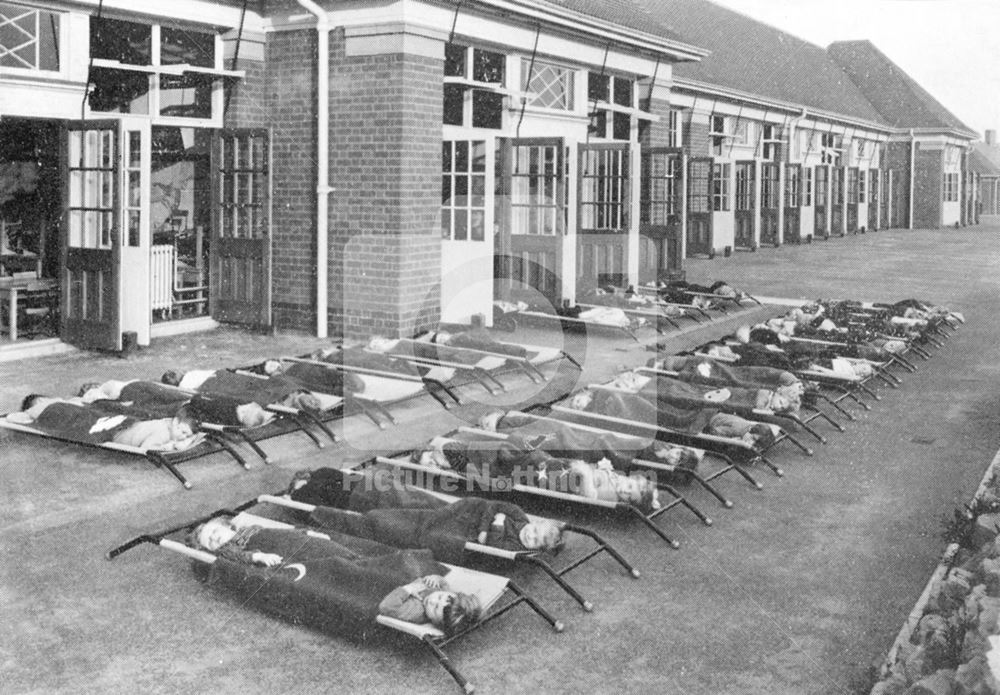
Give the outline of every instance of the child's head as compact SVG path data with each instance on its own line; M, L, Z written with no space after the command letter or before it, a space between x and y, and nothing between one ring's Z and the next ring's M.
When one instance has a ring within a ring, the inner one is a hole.
M447 635L453 635L475 624L481 616L482 608L478 599L475 595L439 590L430 592L424 599L423 603L426 617L434 625L440 629Z
M549 519L533 519L523 526L519 533L519 540L526 549L555 550L561 547L563 540L563 530L561 525Z
M193 413L189 406L185 405L180 408L175 414L171 421L170 426L171 440L176 441L182 441L188 439L194 435L198 428L200 423Z
M194 547L212 552L217 551L236 535L236 530L228 518L222 517L216 517L197 526L190 534L188 538L188 544Z
M184 374L183 372L176 370L169 370L162 375L161 380L162 383L173 386L178 386L183 378Z

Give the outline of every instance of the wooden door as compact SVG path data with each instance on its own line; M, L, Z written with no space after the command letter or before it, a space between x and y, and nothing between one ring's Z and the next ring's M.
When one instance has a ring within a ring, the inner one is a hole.
M843 167L835 166L831 170L831 234L840 236L844 236L845 232L844 222L845 190L845 171Z
M874 168L869 170L868 224L867 225L868 231L877 231L879 227L879 214L881 206L882 195L880 185L880 174L879 170Z
M800 215L802 174L802 168L800 164L786 164L786 173L785 186L783 243L801 243Z
M612 285L622 287L628 282L628 242L630 226L631 192L629 144L625 143L579 145L579 162L577 236L577 294L581 295L598 286Z
M217 321L236 323L262 328L271 325L271 251L270 236L271 214L270 176L271 160L269 132L263 129L223 130L216 135L213 149L214 197L214 225L209 253L210 272L209 283L210 313Z
M641 283L667 279L681 270L683 263L681 252L682 215L684 182L682 150L674 148L651 148L642 152L641 169L640 215L640 248L639 279Z
M780 187L780 173L779 164L771 162L763 162L761 168L761 244L778 245L779 223Z
M756 184L756 163L752 161L742 161L736 163L735 176L735 187L736 191L734 216L735 222L735 244L736 248L754 249L756 244L755 237L756 198L755 190Z
M506 139L499 141L498 186L501 202L498 212L498 233L495 239L494 273L497 295L510 300L535 301L540 293L552 306L559 306L562 298L562 243L567 230L566 207L566 154L562 139Z
M849 167L847 175L847 212L846 231L849 233L855 233L859 231L860 220L859 217L859 208L862 171L856 167Z
M712 230L712 180L713 162L712 158L691 158L688 163L687 192L688 197L687 234L687 256L707 255L714 256L714 250Z
M814 236L818 238L825 238L829 237L829 230L827 218L829 199L829 167L825 165L817 165L815 169L814 212L815 217L814 224Z
M122 346L121 326L120 255L121 238L120 125L116 120L67 123L63 141L66 212L63 222L63 240L62 303L60 335L64 341L82 348L120 350Z

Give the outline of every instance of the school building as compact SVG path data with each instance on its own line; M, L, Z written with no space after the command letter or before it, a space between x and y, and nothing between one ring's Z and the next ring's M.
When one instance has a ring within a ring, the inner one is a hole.
M479 313L489 322L497 298L555 307L601 284L634 284L678 275L687 256L798 242L888 227L943 227L973 222L978 202L968 154L975 135L868 42L837 43L825 50L704 0L386 0L382 2L315 0L8 0L0 1L0 263L28 309L40 297L62 342L107 350L225 322L335 336L404 335L442 321L466 322Z

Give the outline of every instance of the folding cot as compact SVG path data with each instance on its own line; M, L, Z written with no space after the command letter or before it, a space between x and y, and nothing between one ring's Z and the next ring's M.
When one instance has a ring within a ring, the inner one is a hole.
M593 603L582 596L580 592L566 581L563 576L605 551L635 579L641 575L612 545L592 530L563 522L562 531L578 534L594 540L596 545L592 549L573 560L562 569L556 570L552 565L548 553L540 550L511 550L469 540L453 538L437 538L433 550L437 561L465 564L474 559L495 559L516 563L520 562L537 567L554 581L586 611L593 611ZM339 532L351 534L350 524L340 523L339 518L362 517L361 513L352 510L335 508L335 513L329 512L323 506L297 501L286 495L261 495L254 500L258 503L266 503L308 514L307 524L322 530L328 528ZM414 498L425 497L419 509L425 509L452 504L459 498L436 491L410 486L394 481L404 489L410 498L407 504L414 505ZM383 537L375 540L399 547L398 537ZM362 478L370 469L364 471L348 470L343 472ZM413 509L417 507L409 506L401 509ZM530 515L533 520L542 518Z
M527 605L557 632L562 632L564 624L551 616L536 600L506 577L433 561L426 556L407 554L396 563L391 554L364 567L330 557L289 562L298 559L295 552L286 554L281 565L271 568L243 564L212 553L190 547L169 537L191 530L201 523L222 515L231 516L237 527L255 526L265 529L283 531L294 530L291 525L246 513L223 510L174 528L142 535L110 550L106 556L110 560L139 545L152 544L190 558L207 570L207 582L215 588L232 595L239 605L249 605L270 614L329 633L345 634L363 641L374 635L376 628L415 638L427 647L443 667L467 694L475 689L451 662L444 649L467 634L480 629L522 603ZM379 614L378 601L392 589L427 573L443 574L451 590L476 595L484 611L480 621L464 630L449 636L430 624L416 624ZM349 539L341 535L326 534L308 530L301 544L302 548L311 540L344 542L349 548L360 547L366 551L381 545Z
M627 502L588 498L569 492L551 489L518 481L527 479L526 475L507 478L492 478L484 475L462 473L448 468L440 468L415 462L406 453L391 457L379 457L374 460L411 473L417 484L427 483L432 484L446 482L448 491L464 486L466 490L473 490L485 496L514 493L526 501L567 503L583 508L599 509L638 519L673 548L679 548L679 543L671 538L652 521L677 506L684 506L706 525L711 525L712 521L673 487L664 483L656 482L657 489L665 492L673 498L658 508L647 511ZM454 432L451 437L466 435L483 441L505 439L505 435L469 428Z
M635 332L639 328L647 324L647 316L635 316L630 318L627 312L622 311L622 317L625 321L615 321L608 318L589 318L579 315L585 312L574 312L568 306L560 310L550 311L539 308L518 309L504 314L499 321L511 331L516 330L517 324L516 316L532 322L546 324L557 323L563 332L584 330L613 331L619 331L630 337L633 341L640 342ZM594 312L600 309L609 307L598 307L590 306L589 311ZM649 326L656 327L651 322Z
M710 408L758 421L777 424L791 422L824 444L828 443L825 437L810 426L811 419L804 419L791 412L780 413L771 409L755 407L750 400L755 389L728 388L731 396L723 400L709 400L709 396L721 390L681 381L647 368L641 368L633 372L639 379L633 388L619 386L614 383L588 385L588 389L637 395L642 391L647 392L654 389L658 400L666 400L674 407L686 409ZM812 453L787 428L782 427L780 438L789 440L805 453ZM827 420L839 431L844 431L842 426L826 416Z

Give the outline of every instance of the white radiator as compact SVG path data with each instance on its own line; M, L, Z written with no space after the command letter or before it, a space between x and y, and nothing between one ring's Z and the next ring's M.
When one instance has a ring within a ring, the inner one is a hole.
M173 304L173 300L175 265L175 248L171 245L152 245L151 250L151 306L152 310L171 309Z

